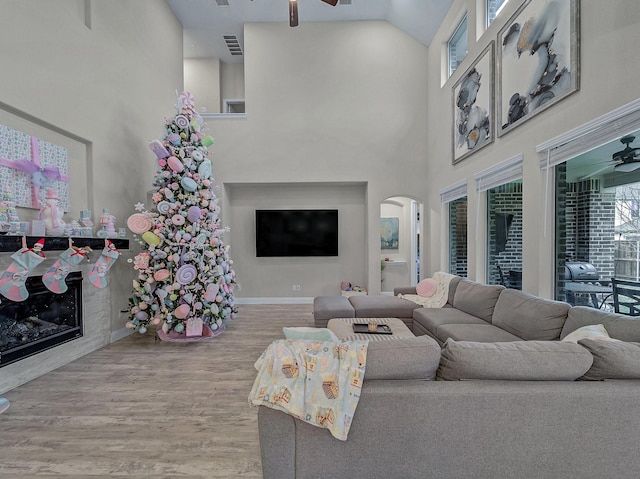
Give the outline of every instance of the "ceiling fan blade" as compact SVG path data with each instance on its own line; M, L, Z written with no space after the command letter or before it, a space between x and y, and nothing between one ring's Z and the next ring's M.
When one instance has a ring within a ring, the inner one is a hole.
M290 27L294 27L298 26L299 22L298 21L298 5L296 0L289 0L289 19Z
M338 2L338 0L320 0L332 6L336 6Z
M637 170L640 166L640 161L629 161L631 162L627 162L619 164L614 167L614 171L619 172L631 172Z
M606 164L608 165L602 167L595 171L590 173L589 174L579 178L579 180L584 180L588 179L605 170L615 165L611 164Z

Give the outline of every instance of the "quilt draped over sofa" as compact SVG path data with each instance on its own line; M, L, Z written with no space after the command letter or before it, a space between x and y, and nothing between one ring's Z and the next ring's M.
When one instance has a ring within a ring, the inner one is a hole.
M338 343L322 341L298 340L277 340L270 344L254 365L258 373L249 397L250 404L261 405L285 412L312 425L328 429L333 436L340 440L346 440L360 395L365 372L368 341L355 340Z

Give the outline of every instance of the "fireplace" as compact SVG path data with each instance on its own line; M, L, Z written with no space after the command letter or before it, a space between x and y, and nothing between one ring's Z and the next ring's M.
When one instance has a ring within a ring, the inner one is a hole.
M53 347L83 336L82 317L82 272L71 272L66 279L68 289L65 293L57 294L50 291L43 284L40 276L27 277L26 284L29 296L24 302L14 302L0 296L0 368Z

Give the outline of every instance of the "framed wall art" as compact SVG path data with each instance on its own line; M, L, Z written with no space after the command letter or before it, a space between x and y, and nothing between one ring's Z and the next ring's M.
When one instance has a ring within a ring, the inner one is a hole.
M498 55L497 134L501 136L578 90L579 86L579 0L526 0L499 32L497 45Z
M381 249L399 249L399 218L395 217L390 217L388 218L381 218Z
M474 63L455 84L452 91L453 107L452 162L455 164L485 146L493 142L494 138L494 42L492 41L480 54L478 58Z

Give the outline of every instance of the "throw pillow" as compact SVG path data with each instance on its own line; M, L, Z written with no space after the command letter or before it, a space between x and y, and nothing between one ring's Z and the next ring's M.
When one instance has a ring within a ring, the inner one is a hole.
M590 351L593 356L593 364L587 373L586 372L582 379L592 380L615 379L640 379L640 343L634 342L612 341L605 341L599 340L586 339L580 340L578 344Z
M577 344L579 340L588 339L602 341L620 341L610 337L603 324L596 324L581 327L577 329L563 338L562 341L567 342L572 342Z
M284 327L283 332L286 339L293 340L309 340L322 341L341 342L334 333L334 332L327 328L297 327Z
M528 380L573 381L585 374L592 365L593 359L590 353L584 348L576 344L553 341L520 341L488 343L465 341L455 341L449 337L444 346L437 374L437 380Z
M425 279L420 281L416 286L416 291L419 296L426 297L432 297L436 293L437 289L437 283L434 279L430 278Z

